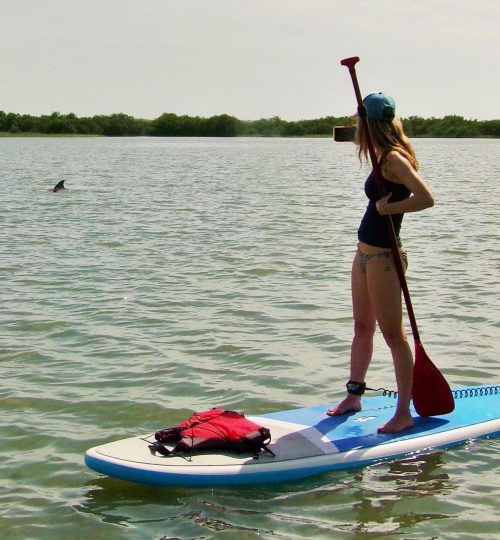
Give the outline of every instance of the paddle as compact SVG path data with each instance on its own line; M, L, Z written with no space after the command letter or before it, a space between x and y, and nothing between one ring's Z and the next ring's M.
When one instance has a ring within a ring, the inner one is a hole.
M415 351L414 374L412 392L413 401L415 409L420 416L432 416L446 414L454 410L454 400L450 387L441 373L427 355L422 345L406 280L403 266L392 219L390 215L384 216L391 241L391 247L395 264L405 301L415 343ZM355 64L359 61L359 57L351 57L341 61L341 65L346 66L349 70L358 106L358 115L366 135L367 144L371 162L374 170L380 198L386 194L382 179L382 171L376 155L371 135L365 107L363 103L355 68Z

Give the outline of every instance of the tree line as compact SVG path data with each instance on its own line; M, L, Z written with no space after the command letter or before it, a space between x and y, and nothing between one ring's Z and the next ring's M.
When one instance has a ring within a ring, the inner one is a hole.
M72 113L66 114L55 112L49 115L35 116L0 111L0 132L11 134L74 135L119 136L138 136L227 137L250 136L279 137L311 137L331 136L334 126L354 124L351 116L341 117L330 116L317 119L292 121L286 121L277 116L271 118L256 120L242 120L226 114L212 116L207 118L165 113L153 120L135 118L122 113L87 117L79 117ZM469 120L457 115L450 115L442 118L425 118L414 116L403 119L405 131L409 137L478 138L500 138L500 120Z

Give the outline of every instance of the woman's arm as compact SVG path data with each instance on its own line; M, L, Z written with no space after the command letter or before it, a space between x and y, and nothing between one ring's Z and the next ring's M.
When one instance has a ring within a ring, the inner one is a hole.
M388 200L392 194L389 193L376 202L378 212L382 215L406 213L419 211L434 206L434 197L429 187L424 180L412 166L408 160L398 152L392 150L386 157L383 169L383 173L385 178L393 182L404 184L410 191L413 194L407 199L400 201L389 203Z

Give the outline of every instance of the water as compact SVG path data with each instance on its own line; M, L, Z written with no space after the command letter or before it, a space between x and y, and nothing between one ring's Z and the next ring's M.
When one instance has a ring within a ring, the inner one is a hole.
M0 537L10 539L271 538L495 538L498 530L500 482L497 472L500 440L476 441L448 452L436 452L349 472L334 472L295 483L209 490L160 489L131 484L98 475L82 464L87 447L153 430L185 419L191 411L218 405L255 414L337 400L343 395L352 329L349 278L358 222L365 205L362 187L366 171L359 167L352 146L327 140L243 139L11 139L0 139L0 271L1 283L0 402ZM498 383L500 262L499 250L500 140L415 140L423 172L438 200L434 208L404 217L403 238L410 255L409 284L425 349L454 386ZM394 389L393 366L379 336L368 383ZM54 194L49 189L64 178L69 192Z

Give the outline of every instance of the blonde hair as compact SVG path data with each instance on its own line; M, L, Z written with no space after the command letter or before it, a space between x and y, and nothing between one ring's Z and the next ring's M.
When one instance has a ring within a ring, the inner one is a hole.
M415 170L418 170L419 164L412 146L408 138L404 132L402 123L400 119L396 117L390 120L380 120L368 119L371 137L374 145L381 150L383 156L392 151L398 152L406 158ZM358 156L361 161L369 161L369 156L368 145L364 130L363 124L359 118L358 119L355 142L358 146Z

